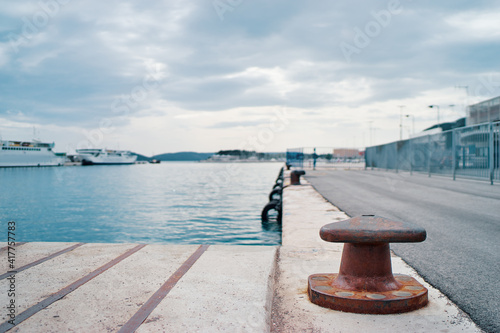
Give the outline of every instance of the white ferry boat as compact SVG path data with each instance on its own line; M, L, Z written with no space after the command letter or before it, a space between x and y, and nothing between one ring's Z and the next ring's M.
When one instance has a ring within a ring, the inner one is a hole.
M138 156L132 154L130 151L118 150L96 149L77 149L76 151L83 165L90 165L129 164L134 164Z
M20 167L43 166L60 166L64 164L65 160L65 154L57 154L53 151L54 143L43 143L37 140L29 141L12 141L0 140L0 167Z

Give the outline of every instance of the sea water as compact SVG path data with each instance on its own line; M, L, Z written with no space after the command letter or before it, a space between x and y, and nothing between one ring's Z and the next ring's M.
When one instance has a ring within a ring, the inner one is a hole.
M7 225L8 221L16 221L16 241L117 243L210 244L271 245L280 244L282 231L275 225L262 225L260 218L261 210L268 201L268 197L282 164L278 163L223 163L167 162L158 164L49 167L39 168L0 168L0 225Z

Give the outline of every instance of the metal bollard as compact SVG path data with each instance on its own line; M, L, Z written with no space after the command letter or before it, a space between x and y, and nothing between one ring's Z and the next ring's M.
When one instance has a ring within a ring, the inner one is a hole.
M291 172L291 185L300 185L300 176L306 174L304 170L295 170Z
M393 275L390 256L390 242L423 242L426 237L426 230L412 224L389 220L385 218L372 215L364 215L323 226L320 231L320 237L327 242L345 242L342 256L339 274L315 274L308 277L308 292L311 302L326 308L348 312L372 314L389 314L406 312L418 309L426 305L428 301L428 290L412 277L399 274Z

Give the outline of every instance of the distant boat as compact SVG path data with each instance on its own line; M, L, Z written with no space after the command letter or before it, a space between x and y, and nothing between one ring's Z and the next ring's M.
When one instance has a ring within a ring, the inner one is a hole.
M83 165L109 165L130 164L134 164L138 156L132 154L130 151L118 150L96 149L77 149L76 151Z
M0 140L0 167L21 167L44 166L60 166L64 164L65 160L65 154L61 153L56 153L53 151L54 143L43 143L37 140L29 141L18 141Z
M150 163L153 164L157 164L161 163L161 161L156 159L154 159L150 160Z

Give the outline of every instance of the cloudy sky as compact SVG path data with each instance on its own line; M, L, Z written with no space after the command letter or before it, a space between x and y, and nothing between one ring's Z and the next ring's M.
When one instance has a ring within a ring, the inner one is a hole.
M400 134L400 113L411 116L403 118L403 137L409 137L414 119L416 133L437 122L437 109L427 105L438 105L441 121L451 121L465 115L465 105L500 95L500 3L496 1L408 1L290 1L278 0L108 1L44 0L28 1L4 0L0 9L0 134L3 139L31 139L36 127L36 136L45 141L56 141L56 150L71 152L76 148L97 147L129 149L146 155L179 151L213 151L236 148L264 151L282 151L289 147L312 146L358 147L397 140Z

